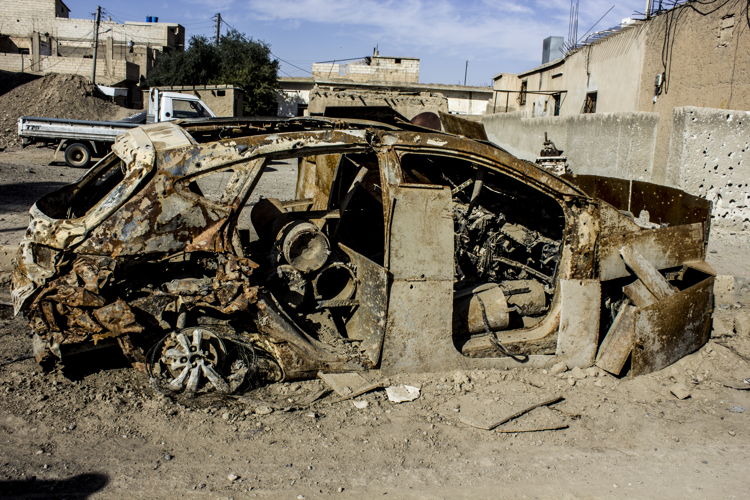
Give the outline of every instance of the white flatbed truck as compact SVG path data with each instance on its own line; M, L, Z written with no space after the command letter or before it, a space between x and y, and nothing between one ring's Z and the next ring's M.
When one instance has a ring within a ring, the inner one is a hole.
M201 99L193 95L171 92L162 92L153 88L149 95L148 111L143 111L121 121L95 121L23 116L18 119L18 133L23 145L35 143L43 143L57 146L55 155L62 151L66 164L72 167L86 167L94 156L99 157L106 155L117 136L142 124L181 119L210 118L216 116Z

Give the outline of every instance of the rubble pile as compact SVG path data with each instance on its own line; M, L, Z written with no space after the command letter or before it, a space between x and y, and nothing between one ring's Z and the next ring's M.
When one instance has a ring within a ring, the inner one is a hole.
M17 121L20 116L41 116L53 118L64 118L90 120L116 120L132 114L132 110L114 104L96 96L94 86L87 78L77 75L49 74L43 77L21 84L0 95L0 148L21 145L17 133ZM4 75L0 84L4 89L18 83L18 78Z

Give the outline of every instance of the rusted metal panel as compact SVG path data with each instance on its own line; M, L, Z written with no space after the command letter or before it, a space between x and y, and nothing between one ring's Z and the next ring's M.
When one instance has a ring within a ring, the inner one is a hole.
M635 347L632 354L631 374L635 376L650 373L668 366L684 356L697 350L709 340L713 297L713 277L708 277L702 281L688 288L638 311L635 323Z
M379 362L385 333L388 301L388 274L385 268L381 267L364 256L340 244L356 270L357 286L357 307L347 323L347 331L349 338L360 341L360 349L370 361L371 367L377 366Z
M564 359L569 367L587 367L593 364L598 343L600 313L601 287L598 280L561 280L559 284L559 292L561 296L561 313L556 354Z
M680 225L708 222L711 206L708 200L684 192L678 189L641 181L614 178L592 175L575 175L568 178L590 195L605 201L619 210L627 211L636 216L643 210L648 211L651 221L659 224Z
M620 253L624 261L651 293L659 300L666 298L674 294L675 290L658 270L639 252L632 248L632 246L625 246L621 248Z
M386 371L416 371L436 369L461 357L452 342L453 258L453 221L451 213L451 191L441 186L417 185L412 186L402 185L393 190L394 201L390 231L390 261L393 278L388 309L388 322L381 367Z
M620 308L601 345L597 354L596 365L606 371L615 375L619 375L628 359L633 348L635 340L635 321L637 310L635 306L624 303Z
M694 260L703 260L705 255L703 226L700 222L693 224L646 230L622 234L602 235L599 244L599 275L601 280L608 280L628 276L629 273L620 255L620 249L625 246L630 247L642 255L649 262L658 269L662 269L679 266L686 262Z
M442 126L444 131L454 134L477 140L487 141L488 139L484 125L478 121L474 121L456 116L448 113L440 112L439 115Z

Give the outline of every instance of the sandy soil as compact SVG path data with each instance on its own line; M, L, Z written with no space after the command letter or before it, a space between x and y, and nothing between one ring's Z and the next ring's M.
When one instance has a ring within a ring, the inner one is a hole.
M655 498L746 498L750 442L750 383L750 338L720 328L706 347L663 371L643 377L619 379L594 370L557 373L520 367L514 370L405 374L388 378L375 371L365 374L372 381L419 386L422 394L414 402L390 403L381 389L355 399L360 409L351 401L336 402L331 394L311 404L306 402L322 388L321 381L279 383L232 399L200 399L186 404L170 400L152 390L144 376L124 366L103 369L106 360L93 358L86 372L41 374L31 358L27 325L0 305L0 496L28 498L164 498L169 497L252 498ZM0 244L18 241L27 220L25 210L39 195L81 175L84 171L49 165L51 150L0 153ZM482 430L463 423L481 417L498 418L550 397L562 396L563 402L537 409L500 427L501 432ZM278 167L273 189L290 189L287 167ZM691 396L680 401L669 390L679 383ZM517 432L536 428L568 426L555 431Z

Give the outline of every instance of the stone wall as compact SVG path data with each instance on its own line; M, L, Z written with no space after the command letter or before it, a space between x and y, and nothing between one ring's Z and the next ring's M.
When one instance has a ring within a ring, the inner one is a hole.
M531 161L535 160L543 146L545 131L558 148L563 150L574 173L583 174L592 174L647 181L651 180L655 134L658 116L652 113L611 113L589 114L561 117L528 118L522 113L500 113L483 116L483 120L489 139L518 157Z

